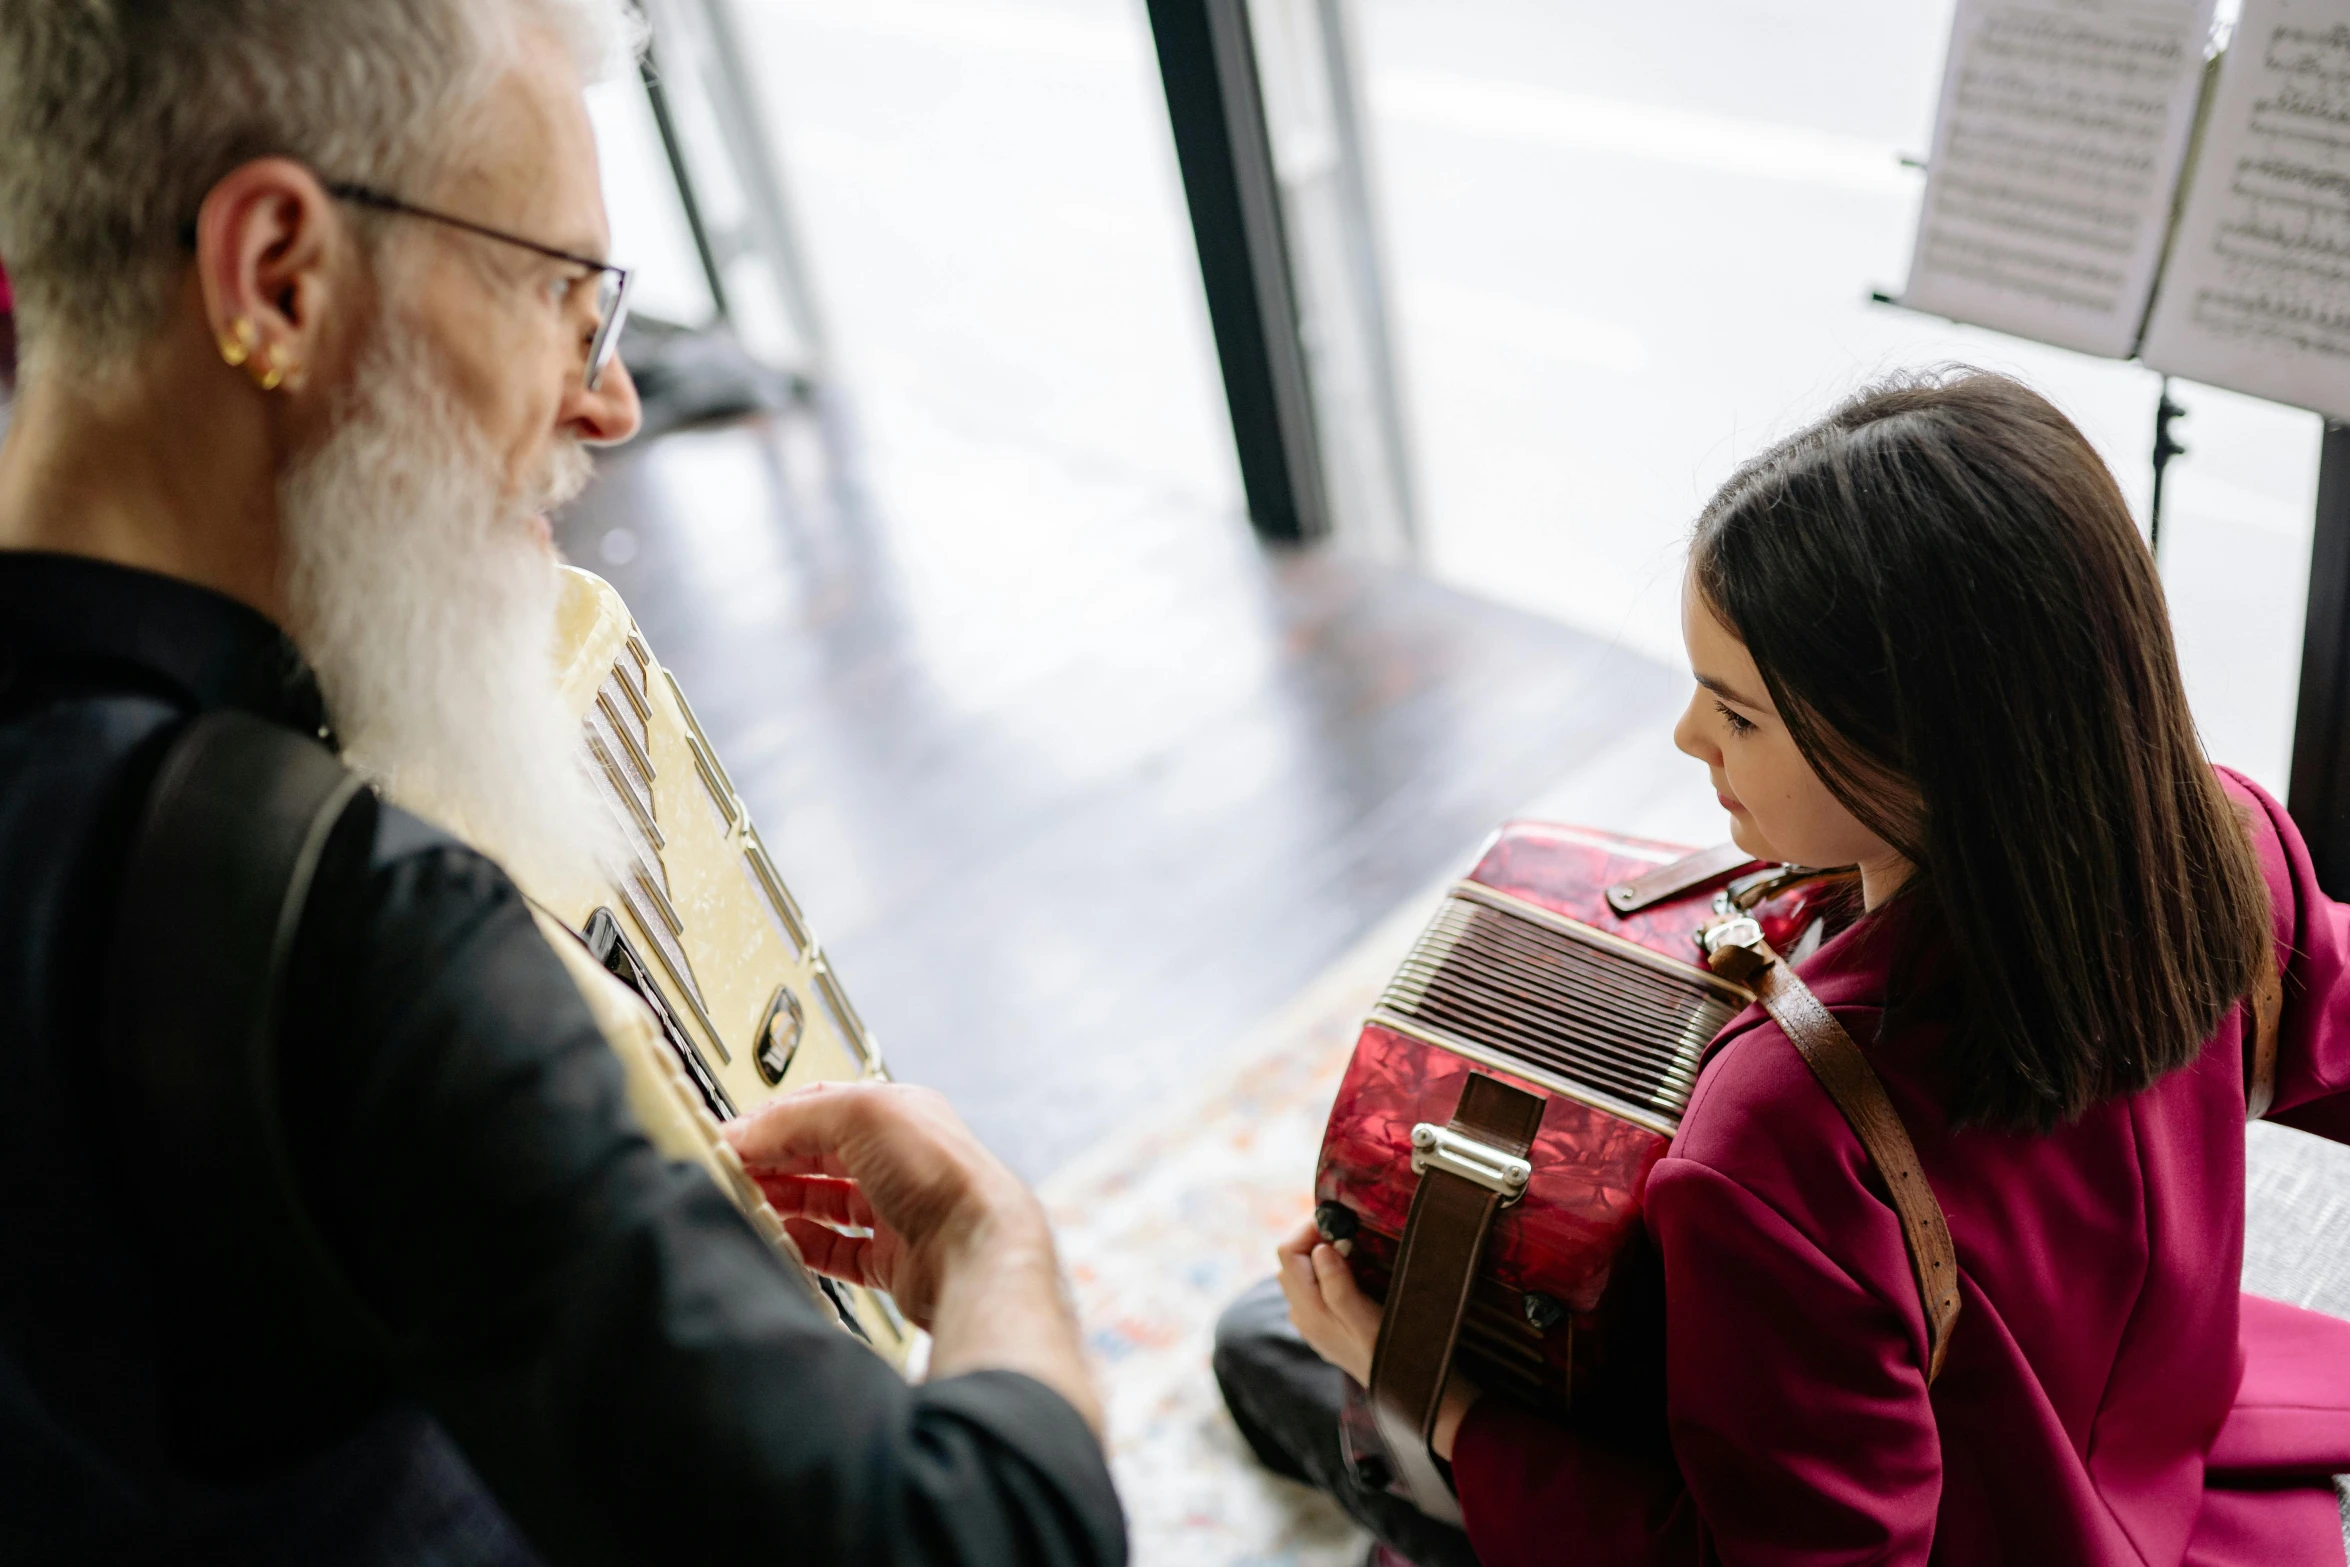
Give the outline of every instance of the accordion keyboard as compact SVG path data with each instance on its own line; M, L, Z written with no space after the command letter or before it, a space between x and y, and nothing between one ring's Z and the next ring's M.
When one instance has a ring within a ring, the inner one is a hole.
M1741 989L1704 971L1477 883L1457 883L1380 1001L1377 1018L1435 1043L1664 1132L1676 1130L1707 1043L1751 998Z
M619 830L618 863L589 876L517 876L547 916L578 937L579 952L644 1005L621 1007L606 1028L632 1077L632 1102L666 1156L703 1163L779 1249L790 1250L779 1223L718 1136L718 1124L804 1084L886 1077L879 1049L847 997L675 679L656 662L616 591L587 573L565 570L557 664L565 697L583 725L590 774ZM849 1330L903 1365L914 1335L885 1294L810 1278Z

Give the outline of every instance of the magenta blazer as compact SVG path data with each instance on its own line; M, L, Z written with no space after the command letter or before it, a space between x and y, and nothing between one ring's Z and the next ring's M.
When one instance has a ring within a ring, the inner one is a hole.
M2244 1013L2226 1019L2197 1063L2047 1136L1951 1131L1923 1074L1942 1032L1914 1018L1870 1054L1908 1126L1955 1237L1964 1300L1943 1375L1927 1389L1923 1314L1897 1222L1856 1139L1782 1032L1751 1008L1712 1045L1676 1142L1649 1179L1645 1213L1665 1269L1667 1410L1675 1462L1610 1449L1497 1398L1476 1404L1458 1435L1453 1469L1468 1533L1486 1567L1525 1563L1936 1564L2037 1563L2283 1567L2344 1562L2333 1472L2350 1472L2350 1323L2240 1294L2244 1217ZM2249 808L2288 968L2273 1119L2350 1143L2350 913L2319 892L2303 842L2280 805L2232 773L2226 788ZM1875 1040L1899 930L1882 918L1860 922L1801 966L1802 974L1860 1042Z

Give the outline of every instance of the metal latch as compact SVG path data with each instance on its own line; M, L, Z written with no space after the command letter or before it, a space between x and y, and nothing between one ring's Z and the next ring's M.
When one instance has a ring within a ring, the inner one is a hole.
M1792 864L1779 864L1733 879L1714 897L1713 908L1718 915L1750 911L1764 901L1805 882L1849 875L1851 872Z
M1508 1202L1523 1195L1533 1172L1529 1160L1511 1155L1457 1131L1431 1123L1418 1123L1413 1129L1411 1167L1416 1175L1433 1168L1452 1173L1498 1193Z
M1768 947L1759 923L1748 914L1739 913L1716 919L1698 932L1698 944L1706 955L1709 968L1715 973L1738 984L1748 984L1770 961Z

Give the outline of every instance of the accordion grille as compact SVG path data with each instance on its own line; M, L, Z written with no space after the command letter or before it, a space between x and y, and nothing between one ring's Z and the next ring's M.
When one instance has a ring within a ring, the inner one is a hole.
M1528 1069L1536 1079L1561 1080L1602 1101L1614 1101L1677 1122L1686 1104L1705 1045L1745 1004L1744 994L1691 966L1634 953L1612 937L1465 885L1448 898L1381 999L1380 1010Z

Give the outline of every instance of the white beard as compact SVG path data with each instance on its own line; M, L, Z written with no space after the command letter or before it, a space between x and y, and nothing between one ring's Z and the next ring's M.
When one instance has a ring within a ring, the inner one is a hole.
M616 827L590 780L582 725L561 699L554 660L557 564L530 519L579 493L591 466L578 442L564 442L522 494L512 493L488 445L456 410L421 349L385 345L367 353L332 432L281 476L279 502L288 544L293 637L314 669L348 763L388 794L502 862L526 889L566 884L618 862Z

